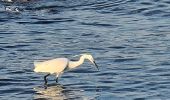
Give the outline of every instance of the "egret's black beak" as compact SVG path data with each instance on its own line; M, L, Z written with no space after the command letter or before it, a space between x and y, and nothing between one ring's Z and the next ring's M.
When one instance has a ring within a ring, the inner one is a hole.
M96 67L97 69L98 70L99 70L98 66L94 60L93 63Z

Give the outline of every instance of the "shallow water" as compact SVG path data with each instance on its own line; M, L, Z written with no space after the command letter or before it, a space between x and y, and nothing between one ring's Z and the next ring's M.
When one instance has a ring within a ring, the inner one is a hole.
M0 4L0 73L0 99L3 100L28 100L32 99L39 100L64 100L68 99L89 100L148 100L168 100L170 97L170 45L170 2L167 0L37 0L23 3L19 2L9 3L1 1ZM94 56L99 66L100 71L97 71L89 62L85 62L80 68L64 73L62 77L59 80L59 84L55 84L55 77L51 75L48 79L50 82L46 90L43 86L43 76L46 74L38 74L33 72L33 61L41 59L49 59L57 57L67 57L72 59L72 56L77 54L89 52ZM13 8L17 7L21 12L7 11L6 12L5 7Z

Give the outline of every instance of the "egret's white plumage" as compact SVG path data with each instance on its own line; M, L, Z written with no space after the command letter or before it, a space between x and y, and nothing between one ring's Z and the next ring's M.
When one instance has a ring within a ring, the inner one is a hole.
M37 72L46 72L52 74L56 73L54 74L59 74L61 72L67 67L69 60L66 58L57 58L55 59L49 60L42 62L34 62L35 67L34 71Z
M93 58L92 55L88 54L80 54L81 56L79 60L77 61L71 61L67 58L57 58L41 62L34 62L35 69L33 70L36 72L41 72L48 73L45 77L44 75L45 84L47 84L47 82L46 77L50 75L51 74L56 74L57 78L56 83L58 80L59 75L61 75L64 71L73 69L79 66L83 63L85 59L87 59L97 67L98 70L98 67Z

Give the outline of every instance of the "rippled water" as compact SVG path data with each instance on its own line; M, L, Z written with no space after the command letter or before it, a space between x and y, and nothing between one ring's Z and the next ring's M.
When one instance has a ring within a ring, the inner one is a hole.
M22 2L18 1L11 3L1 1L0 4L0 99L3 100L28 100L32 99L39 100L58 100L69 99L88 100L92 99L97 100L166 100L170 98L170 23L170 0L32 0L28 2ZM49 59L57 57L65 57L72 58L73 55L80 54L81 53L90 52L95 58L101 71L97 71L90 63L86 62L79 68L65 73L63 75L59 80L59 84L55 84L55 76L49 76L49 84L47 89L43 88L43 76L46 74L38 74L33 72L33 61L40 59ZM6 11L5 7L12 9L12 11ZM14 11L15 7L19 9L19 13Z

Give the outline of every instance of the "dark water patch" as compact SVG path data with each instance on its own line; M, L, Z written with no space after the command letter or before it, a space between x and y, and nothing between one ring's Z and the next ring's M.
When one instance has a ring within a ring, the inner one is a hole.
M111 11L116 11L114 12L118 11L116 12L124 11L126 9L122 7L115 7L114 9L113 7Z
M136 86L134 87L137 89L144 89L145 87L145 86L141 84L142 85Z
M52 9L63 9L68 8L66 6L62 6L54 5L42 5L44 6L34 7L26 7L25 10L29 10L34 11L44 10L47 9L47 10Z
M162 38L166 37L166 34L158 33L156 34L152 33L154 34L151 34L143 35L148 38ZM158 28L162 28L167 26L158 25L158 26L153 27L157 29ZM145 45L147 45L146 43Z
M6 49L0 48L0 51L8 51Z
M170 1L163 1L164 3L169 4L170 4Z
M128 14L139 14L149 9L150 8L139 8L141 9L136 9L129 12Z
M158 82L148 82L144 85L147 86L151 87L150 88L159 84Z
M160 2L162 0L151 0L155 2Z
M168 76L169 78L170 74L170 73L164 73L158 76Z
M68 83L63 86L68 87L69 87L72 86L70 87L79 86L86 85L86 83Z
M17 71L10 71L9 74L22 74L26 72L17 70L15 70Z
M1 17L0 22L0 23L3 22L7 22L9 20L7 19L2 19Z
M42 38L37 38L33 40L40 41L44 41L46 39Z
M31 45L23 44L20 44L16 45L5 46L3 47L8 49L9 48L20 48L29 46Z
M23 51L21 52L27 51L31 52L32 51L37 51L37 49L32 49L26 48L24 49L18 49L15 51ZM23 58L18 58L21 59L25 59Z
M138 90L134 88L122 88L120 89L116 89L113 91L118 91L120 92L123 91L121 92L125 91L130 92L134 92Z
M139 0L128 0L128 2L137 2Z
M16 79L0 79L0 81L14 81Z
M81 97L70 97L66 99L70 100L81 100L83 98Z
M2 82L1 81L0 86L4 86L15 85L17 83L6 82Z
M47 13L52 14L59 14L61 11L58 9L49 9Z
M127 47L121 46L111 46L107 48L118 49L123 49Z
M76 21L74 19L70 18L50 18L50 20L58 22L71 22ZM48 20L46 19L38 19L41 20Z
M88 48L86 49L97 50L106 50L102 48L98 48L90 47L92 48Z
M29 81L27 79L19 77L14 77L12 78L5 78L7 79L3 78L5 79L0 79L0 82L4 82L9 83L9 82L13 83L14 81L14 85L17 81L17 83L20 82ZM19 72L18 76L20 74Z
M158 73L163 72L167 72L168 70L164 68L153 68L155 69L151 69L150 68L149 73Z
M89 23L81 22L81 25L90 25L94 26L107 27L111 27L113 28L116 27L110 24L99 23L97 22Z
M16 46L6 46L3 48L16 48Z
M117 70L124 70L134 72L143 70L143 68L141 67L123 67L125 68L120 68ZM129 75L132 77L134 76Z
M0 32L0 35L6 35L15 34L13 32Z
M84 33L80 36L88 36L86 37L90 36L93 36L95 34L89 33Z
M69 30L66 28L60 28L56 29L53 30L57 31L64 30Z
M97 2L94 2L87 4L77 6L79 5L74 6L76 7L80 7L79 6L84 8L81 10L88 10L93 9L97 9L98 7L102 7L103 9L102 4L103 6L108 4L105 3L107 2L101 1ZM100 8L100 9L101 9L102 8Z
M42 34L46 32L39 31L35 31L29 30L31 31L27 34L32 35ZM36 39L35 38L35 40L36 40Z
M71 22L75 21L75 20L67 18L56 18L54 19L38 19L38 21L32 21L34 22L26 21L22 21L16 23L20 24L51 24L59 22ZM35 18L34 17L34 19L35 19ZM37 18L36 17L36 19L37 19Z
M74 76L61 76L64 78L72 78L76 76Z
M5 38L1 36L0 36L0 38Z
M108 80L101 80L97 82L105 83L108 84L106 83L111 83L109 84L114 83L114 81Z
M160 4L156 6L159 8L163 8L168 7L168 6L164 4Z
M49 24L57 22L53 20L47 20L45 21L40 21L32 22L29 24Z
M113 60L115 61L113 62L125 62L137 60L137 58L118 58Z
M25 89L14 87L9 89L3 90L2 91L1 89L0 94L12 93L16 93L16 95L19 91L19 93Z
M135 81L126 82L127 85L135 85L133 84L138 85L136 84L141 85L145 82L144 81L140 81L136 80L137 81L133 80Z
M158 15L159 13L159 15L162 14L166 13L162 10L151 10L149 11L148 11L144 13L143 14L143 15L148 16Z
M156 65L158 66L165 66L170 65L170 62L166 61L162 62L161 62Z
M16 23L20 24L30 24L32 22L28 21L20 21Z
M153 3L151 2L140 2L140 4L145 5L153 5Z
M75 38L67 37L63 39L70 40L71 40Z
M5 42L1 42L0 44L5 45L10 43Z
M150 90L157 90L159 88L155 87L151 87L151 88L148 89Z
M89 70L81 69L76 69L72 71L69 72L76 73L95 73L96 71Z
M109 71L105 72L97 73L97 76L110 76L119 75L116 73L111 71L107 72Z
M18 94L19 95L30 94L34 94L36 92L31 89L25 89Z
M29 79L37 79L39 77L35 76L28 76Z
M143 46L145 45L142 46L138 45L140 46L136 46L133 48L141 49L148 48L148 46Z
M13 81L0 81L1 82L0 85L1 86L10 86L8 87L12 86L16 86L23 85L23 83L20 83L23 81L17 82Z
M134 100L147 100L144 98L137 98L139 97L132 99Z
M96 86L95 88L96 90L94 91L109 91L107 92L112 91L113 91L114 87L115 86ZM105 84L106 84L106 83L105 82Z
M97 38L102 37L100 35L96 35L93 37Z
M129 1L127 0L114 0L116 1L111 1L107 2L109 1L105 2L95 3L95 4L90 6L90 9L99 10L108 9L109 11L109 7L111 9L114 7L116 7L127 3Z
M166 81L160 81L159 84L160 85L159 88L167 88L168 86L169 83L170 85L170 82L165 80ZM166 85L164 86L161 85Z

